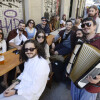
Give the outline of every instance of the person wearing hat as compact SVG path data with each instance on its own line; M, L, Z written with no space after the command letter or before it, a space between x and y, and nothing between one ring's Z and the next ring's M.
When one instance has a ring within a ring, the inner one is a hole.
M48 22L47 24L48 20L44 17L41 18L41 23L36 25L36 29L39 30L41 29L42 31L43 29L46 34L47 37L50 33L50 30Z

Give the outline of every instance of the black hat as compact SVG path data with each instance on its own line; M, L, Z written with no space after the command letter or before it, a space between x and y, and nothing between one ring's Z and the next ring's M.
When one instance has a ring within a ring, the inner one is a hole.
M42 17L41 20L44 19L46 19L46 21L48 21L47 18L46 17Z

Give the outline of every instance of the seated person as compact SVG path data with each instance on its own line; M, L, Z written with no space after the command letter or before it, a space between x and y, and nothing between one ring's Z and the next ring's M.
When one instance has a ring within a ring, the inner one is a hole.
M21 49L22 42L25 42L27 39L27 34L25 30L24 32L25 27L25 23L21 21L20 23L19 21L18 29L13 29L15 30L10 31L7 39L8 49L15 48L19 50Z
M3 31L4 30L0 29L0 50L1 52L0 53L2 53L6 52L7 47L6 46L6 41L4 40L4 36Z
M60 38L61 38L61 42L59 43L55 46L53 42L52 46L52 51L54 51L53 54L61 55L65 55L70 53L72 50L72 34L73 34L75 33L71 30L73 25L71 20L67 20L66 23L66 29L59 32L55 37L53 41L54 42L55 42Z
M4 40L4 36L3 31L4 30L0 29L0 54L4 53L5 51L6 53L7 46L6 45L6 41ZM7 74L5 74L3 78L3 82L2 80L1 84L3 87L8 87L7 78ZM2 55L1 54L1 56L2 56ZM1 60L0 59L0 61L1 61Z
M28 38L29 39L35 38L35 37L37 30L35 28L35 23L33 19L29 19L31 20L27 20L29 21L27 22L25 30L26 30Z
M7 39L8 49L16 48L17 50L21 50L23 42L25 42L27 39L27 34L25 30L24 32L25 28L25 23L22 21L20 21L18 27L18 29L13 29L15 30L10 31ZM11 84L11 82L15 77L15 69L14 69L10 71L8 76L9 82L7 83ZM19 64L19 67L16 67L16 72L19 73L23 71L23 66L24 68L23 64L23 62L20 66ZM20 69L19 70L19 68L20 68ZM10 76L9 77L9 75L10 75Z
M24 69L23 73L21 73L17 79L19 79L14 83L0 95L0 100L39 100L39 99L43 92L45 88L48 78L49 73L50 71L47 61L44 59L46 59L45 54L45 52L37 42L33 40L27 40L24 44L21 50L20 57L21 60L26 62L24 64Z
M84 41L86 37L82 29L77 29L75 33L76 41L75 39L76 43L78 39L80 39Z
M50 60L49 59L50 55L49 50L49 45L47 44L45 32L42 30L38 30L36 34L35 40L44 48L46 54L46 58L49 65L50 64Z
M39 30L41 29L44 30L44 31L47 37L50 33L49 23L48 25L47 20L45 17L42 17L41 20L42 21L41 24L36 25L36 29Z

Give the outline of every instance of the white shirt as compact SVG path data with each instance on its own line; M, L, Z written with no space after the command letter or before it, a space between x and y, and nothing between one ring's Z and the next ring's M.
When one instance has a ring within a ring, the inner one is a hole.
M6 46L6 41L4 40L3 39L0 43L0 49L2 46L2 53L6 52L7 47Z
M100 18L98 16L96 19L97 28L96 29L96 33L100 33Z
M46 44L44 50L45 48L46 59L48 63L49 65L50 63L50 59L49 61L50 55L49 50L49 46L50 45Z
M60 24L64 24L65 26L66 22L67 21L62 20L61 19Z
M46 60L42 58L39 58L38 56L34 56L36 57L30 59L26 62L24 64L24 70L22 74L21 72L21 75L17 78L21 80L21 81L18 85L17 84L15 88L18 89L18 95L21 95L28 100L38 100L41 95L42 94L44 90L48 79L49 73L50 71L49 66Z
M17 36L8 42L10 43L11 42L15 43L15 45L20 45L23 40L24 43L27 39L26 36L21 33L20 37L19 34L19 32L17 28Z

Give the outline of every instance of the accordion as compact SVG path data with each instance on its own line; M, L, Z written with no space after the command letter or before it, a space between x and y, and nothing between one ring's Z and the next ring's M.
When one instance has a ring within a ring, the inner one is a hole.
M89 83L87 79L86 80L87 76L92 76L94 79L96 75L100 74L100 50L93 46L85 43L79 42L78 41L77 45L76 45L71 57L66 69L66 71L69 75L70 78L73 82L78 88L82 88L84 87Z

